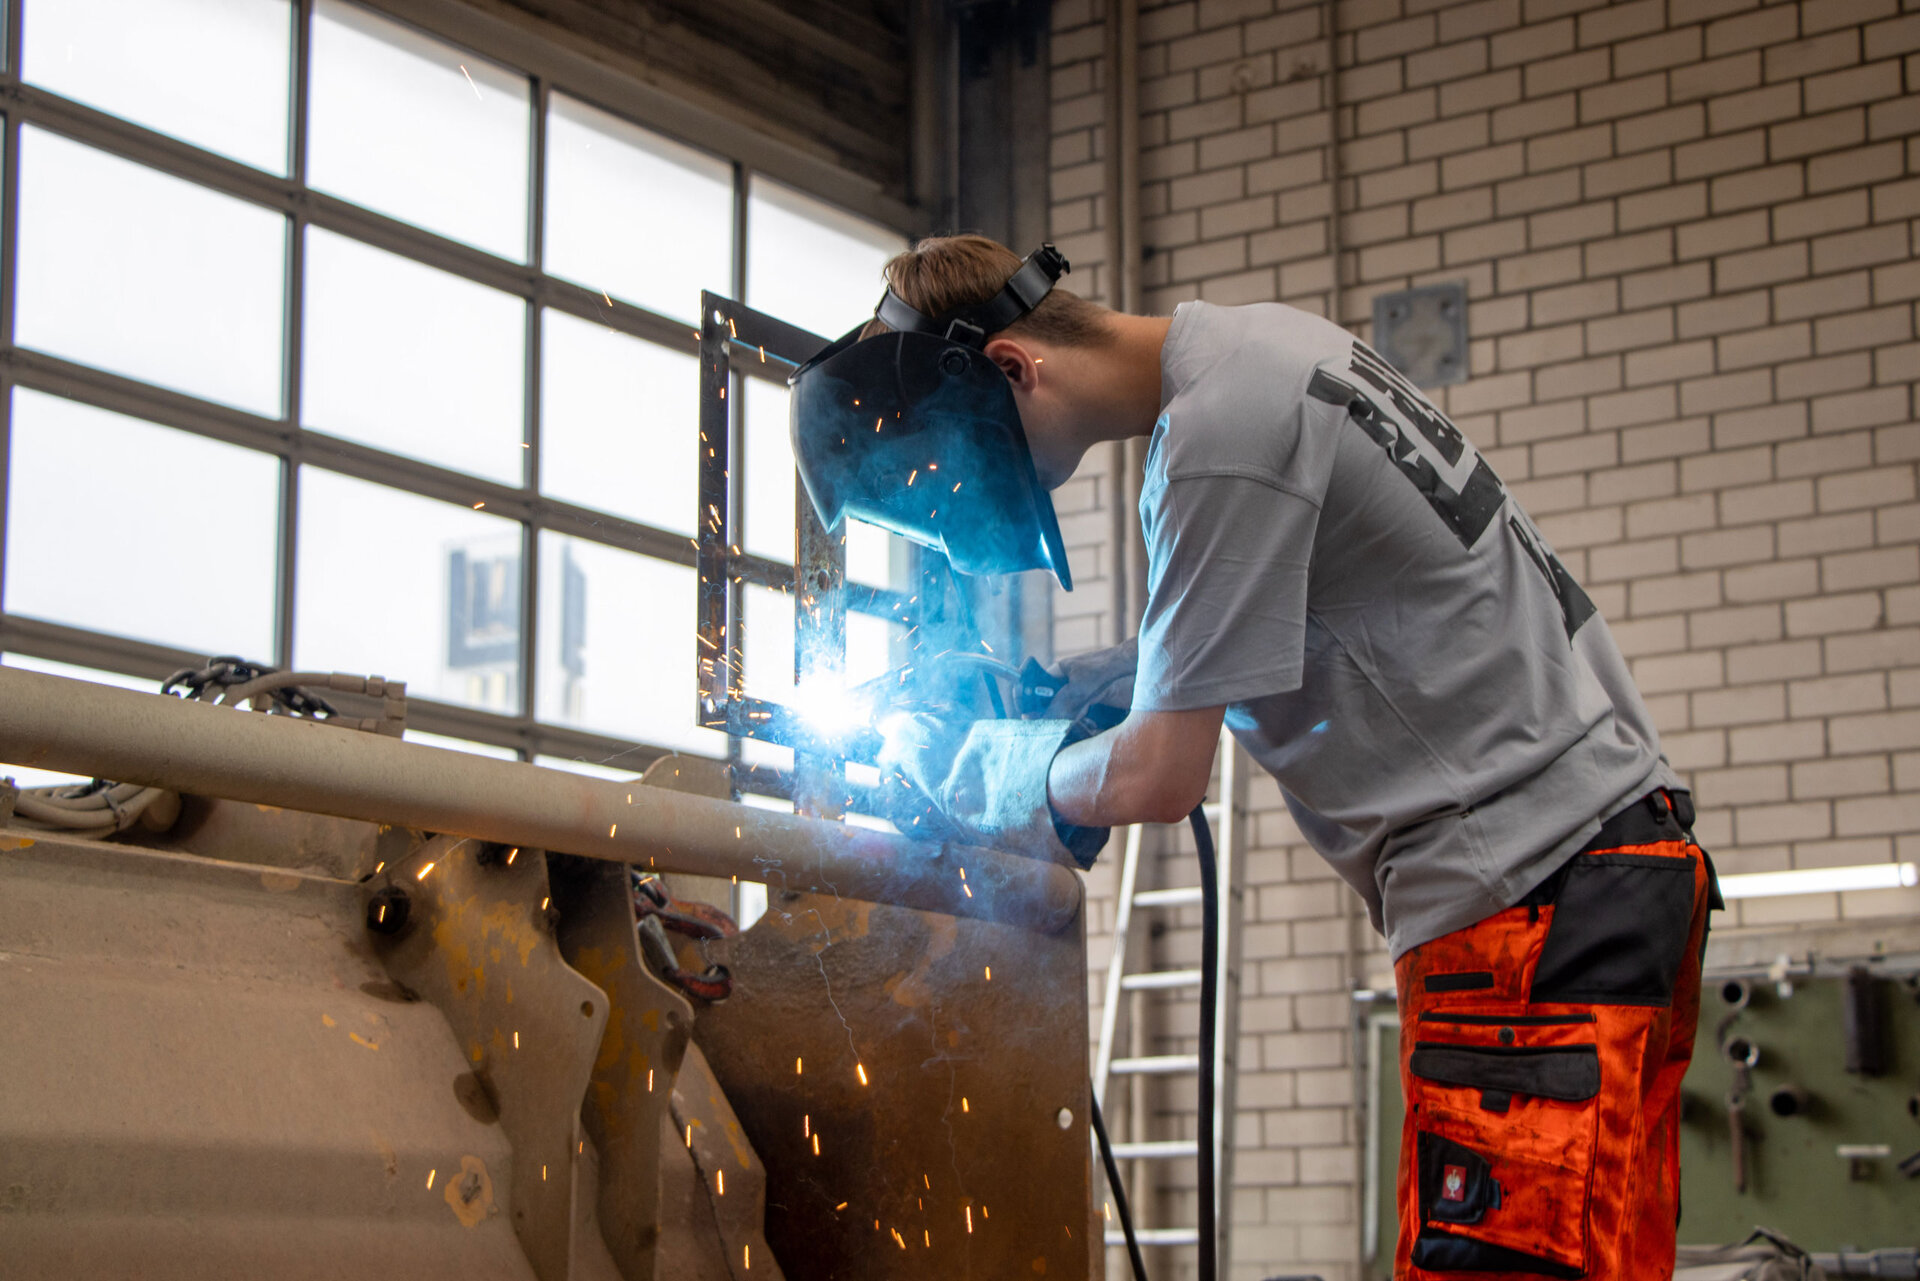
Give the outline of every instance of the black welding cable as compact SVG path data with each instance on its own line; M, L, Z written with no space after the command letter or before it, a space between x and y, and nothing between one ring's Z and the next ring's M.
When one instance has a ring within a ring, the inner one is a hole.
M1108 1182L1125 1239L1135 1281L1148 1281L1145 1265L1137 1239L1125 1190L1097 1101L1090 1098L1090 1118L1096 1136Z
M1198 1273L1199 1281L1216 1281L1217 1253L1215 1138L1215 1060L1219 985L1218 956L1219 891L1214 842L1203 806L1196 806L1188 817L1195 839L1202 897L1202 917L1197 1139Z

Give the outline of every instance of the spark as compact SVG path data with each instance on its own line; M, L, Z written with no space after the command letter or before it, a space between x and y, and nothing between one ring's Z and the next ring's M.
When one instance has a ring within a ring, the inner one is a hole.
M609 839L615 836L617 832L617 823L610 824Z
M836 1211L844 1210L849 1203L844 1201L835 1206Z
M516 1050L520 1048L520 1035L518 1031L513 1032L513 1046Z
M416 874L416 881L423 881L436 865L433 861L428 861Z
M982 1208L982 1215L983 1219L990 1218L988 1208L983 1205Z
M970 886L963 883L963 889L967 897L970 899L974 897Z
M743 1244L743 1270L750 1270L750 1245Z
M484 509L485 504L483 500L479 502L476 502L472 505L474 510L479 510Z
M811 1137L810 1120L810 1114L803 1116L803 1136Z
M801 1057L796 1057L796 1075L801 1075L803 1071L803 1061Z
M547 1181L548 1177L548 1166L543 1163L542 1170L542 1181Z
M934 471L938 471L938 466L937 462L930 462L927 469Z
M613 304L607 291L603 290L603 300L608 307L611 308Z
M1103 1212L1105 1219L1108 1223L1112 1221L1111 1203L1103 1201Z
M717 1195L724 1196L724 1170L716 1171L716 1183Z
M917 469L914 469L910 474L907 484L908 488L912 486L917 475Z
M880 432L882 425L882 418L877 417L875 429L876 433Z
M541 906L541 910L546 910L549 906L551 901L550 896L543 897Z
M952 488L952 492L957 493L961 487L961 483L957 482Z
M985 980L991 982L991 965L984 967L985 976Z
M384 860L377 863L374 872L377 874L383 870L386 862Z
M459 68L475 94L477 100L484 101L480 91L464 64L459 64Z
M970 1108L967 1097L963 1096L962 1101L962 1108L964 1114L970 1112Z
M519 847L514 847L509 850L506 860L507 865L511 866L519 852Z
M378 905L378 911L376 919L377 922L383 923L387 912L387 905L383 902Z
M868 1085L868 1077L862 1064L856 1063L856 1072L863 1088Z
M923 1230L923 1235L926 1247L930 1249L930 1230Z
M650 1068L648 1072L647 1088L648 1092L652 1093L654 1086L654 1069Z
M973 1231L971 1210L971 1206L966 1206L966 1220L967 1230L970 1235Z
M966 875L964 867L958 869L960 880L966 880Z
M820 1156L820 1151L819 1136L816 1134L811 1137L812 1148L814 1156Z
M889 1229L894 1238L904 1252L907 1248L904 1239L897 1229Z
M733 318L729 317L727 322L730 338L737 338L737 331L735 327L735 323Z
M930 1177L923 1171L923 1184L927 1190L930 1190Z
M426 1181L426 1186L429 1191L433 1187L437 1173L437 1168L430 1171Z
M686 1145L690 1150L692 1146L692 1124L688 1123L686 1127Z

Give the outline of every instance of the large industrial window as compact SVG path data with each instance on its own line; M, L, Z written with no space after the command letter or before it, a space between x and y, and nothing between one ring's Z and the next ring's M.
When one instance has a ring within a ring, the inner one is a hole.
M596 105L570 85L519 70L345 0L18 0L7 6L4 183L0 190L0 437L6 459L0 638L8 662L120 681L219 652L291 667L381 674L408 680L421 738L562 764L632 773L661 748L725 755L725 739L694 727L693 659L697 312L705 288L831 336L867 313L901 233ZM795 500L783 388L747 379L741 400L744 547L770 563L792 561ZM905 559L876 530L860 529L848 549L854 580L886 587ZM763 654L791 644L791 608L773 572L752 592ZM885 659L883 625L856 627L853 644Z

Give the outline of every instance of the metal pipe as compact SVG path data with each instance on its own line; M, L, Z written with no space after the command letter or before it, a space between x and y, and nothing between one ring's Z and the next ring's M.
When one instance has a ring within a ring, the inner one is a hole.
M1066 867L985 849L940 845L633 783L620 783L404 742L290 717L269 716L10 668L0 668L0 760L218 797L696 874L767 882L772 889L818 892L1053 931L1066 926L1080 907L1080 882Z

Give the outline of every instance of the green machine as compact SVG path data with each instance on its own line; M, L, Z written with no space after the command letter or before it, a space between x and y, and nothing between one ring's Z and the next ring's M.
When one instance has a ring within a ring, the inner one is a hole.
M1737 1242L1761 1225L1817 1253L1920 1247L1920 982L1914 957L1890 957L1861 963L1789 962L1715 966L1711 953L1693 1062L1683 1088L1681 1243L1701 1244ZM1364 1093L1367 1100L1364 1248L1369 1278L1390 1278L1398 1223L1394 1193L1404 1107L1398 1082L1399 1028L1389 991L1357 1007Z

